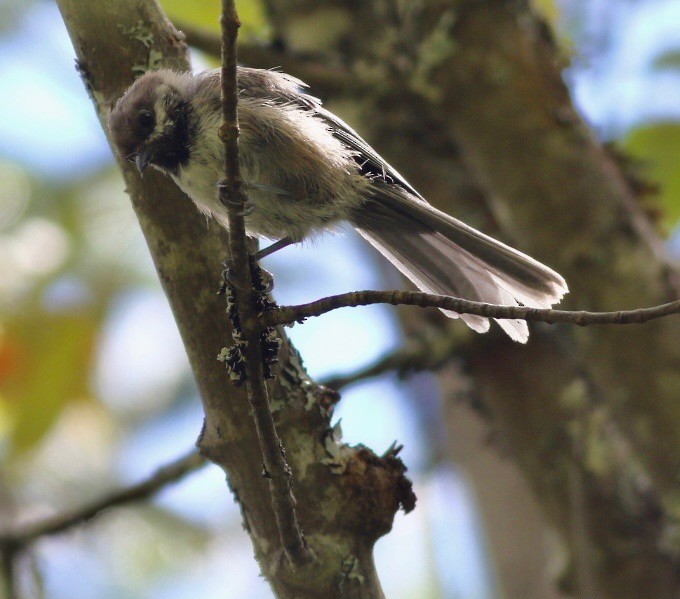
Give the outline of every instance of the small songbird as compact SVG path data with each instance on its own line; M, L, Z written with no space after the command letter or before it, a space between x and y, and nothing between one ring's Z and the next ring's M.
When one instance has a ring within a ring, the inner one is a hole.
M304 92L306 86L296 78L280 72L240 67L238 73L239 156L244 183L252 209L246 217L246 228L252 235L281 240L260 253L260 257L346 220L422 291L496 304L549 308L569 290L562 276L528 256L497 241L430 205L409 183L345 122L322 107L320 101ZM136 163L141 173L150 165L169 175L203 212L227 227L227 211L218 198L217 183L224 175L224 146L218 135L222 117L220 74L219 69L196 74L160 70L144 73L118 101L108 118L112 139L121 156ZM514 341L526 342L529 334L526 321L499 319L499 324ZM477 332L489 330L488 318L445 311L448 316L459 317Z

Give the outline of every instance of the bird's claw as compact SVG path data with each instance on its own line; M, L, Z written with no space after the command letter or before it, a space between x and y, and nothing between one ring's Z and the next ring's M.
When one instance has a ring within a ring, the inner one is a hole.
M235 212L236 215L240 216L245 217L253 213L256 208L255 203L248 199L243 205L243 209Z

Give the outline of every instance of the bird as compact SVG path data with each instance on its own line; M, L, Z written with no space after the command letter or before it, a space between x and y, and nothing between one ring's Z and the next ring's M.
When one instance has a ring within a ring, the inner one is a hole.
M549 308L560 301L569 288L561 275L527 255L471 227L429 204L422 195L351 127L321 105L301 80L280 71L238 66L239 162L250 206L244 221L249 234L279 241L257 254L258 259L280 248L334 229L345 220L423 292L501 305ZM224 176L225 149L219 134L222 117L220 69L193 73L162 69L146 72L131 85L109 113L108 124L112 142L122 158L135 162L141 174L150 166L170 176L201 212L228 228L228 209L220 203L217 184ZM513 340L524 344L530 335L526 321L519 319L497 319L498 324ZM473 330L484 334L491 326L488 318L442 310L448 316L461 319Z

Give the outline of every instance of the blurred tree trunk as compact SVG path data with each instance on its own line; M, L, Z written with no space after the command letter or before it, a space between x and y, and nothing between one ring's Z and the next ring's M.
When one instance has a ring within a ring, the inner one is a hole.
M463 402L450 400L445 403L445 423L450 436L447 440L448 452L441 458L452 460L464 475L466 481L473 486L475 499L482 521L485 542L488 546L503 596L509 599L564 599L567 595L560 592L554 580L564 566L565 552L558 535L547 522L540 505L517 464L504 454L495 437L498 431L478 413ZM442 374L442 384L445 391L451 387Z
M561 59L548 27L524 2L493 0L352 1L268 0L284 46L339 53L364 93L333 104L436 205L507 240L560 271L571 285L567 306L599 310L655 305L678 297L677 277L665 261L660 241L636 203L625 173L595 139L574 109L560 74ZM535 327L528 347L520 347L495 334L472 338L461 352L477 392L512 458L525 474L545 514L570 545L571 566L562 578L563 587L584 596L633 597L676 597L680 592L680 543L677 533L676 500L680 491L680 319L670 318L640 327L595 327L584 329Z
M379 457L364 447L347 447L328 426L337 397L308 379L296 350L284 339L278 378L271 386L273 414L293 475L293 484L300 524L316 560L293 571L283 553L272 507L268 482L262 475L262 455L244 391L234 388L217 356L223 346L232 343L223 300L215 295L227 249L226 234L214 225L207 229L205 219L170 180L156 172L147 172L142 180L132 164L118 158L131 199L182 336L205 408L205 425L199 441L200 451L226 471L230 489L241 508L244 526L250 536L261 569L279 598L327 598L379 599L383 596L371 553L376 539L389 531L397 508L411 509L415 501L401 461L392 454ZM103 0L93 3L76 0L59 0L58 4L78 57L78 68L105 130L108 111L141 71L163 67L187 70L187 47L153 0Z

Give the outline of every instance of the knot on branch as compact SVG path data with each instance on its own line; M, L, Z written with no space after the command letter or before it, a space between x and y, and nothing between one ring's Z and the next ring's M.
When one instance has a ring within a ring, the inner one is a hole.
M343 486L354 504L360 508L355 512L360 515L365 530L367 522L371 522L372 532L378 537L390 531L396 511L402 509L406 514L413 510L416 504L416 496L412 487L412 482L406 475L407 468L394 451L388 451L382 458L366 447L359 445L353 449L352 458L348 461L342 478Z
M411 481L406 475L407 468L398 455L403 446L393 443L381 457L363 445L350 446L342 442L342 430L339 422L325 433L323 444L328 457L321 459L321 463L327 466L332 474L338 476L345 498L355 506L354 510L343 514L343 525L351 529L360 530L375 540L388 532L391 528L395 513L401 508L407 514L415 508L416 500Z
M234 123L222 123L219 129L219 137L222 142L230 141L235 138L238 138L240 131L238 124Z
M235 38L238 30L241 26L241 22L237 14L234 12L227 13L225 12L221 18L220 22L222 29L227 31L228 36L231 38Z

